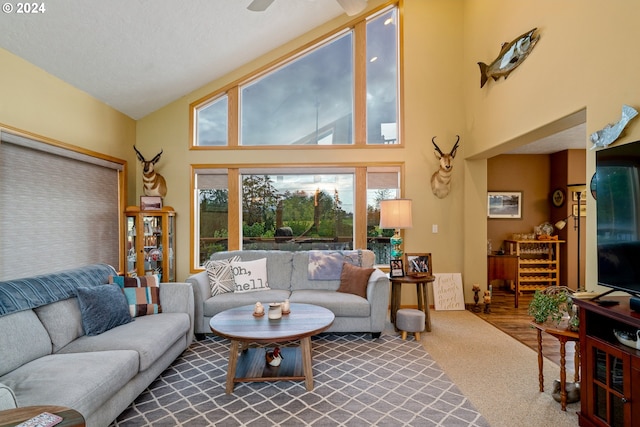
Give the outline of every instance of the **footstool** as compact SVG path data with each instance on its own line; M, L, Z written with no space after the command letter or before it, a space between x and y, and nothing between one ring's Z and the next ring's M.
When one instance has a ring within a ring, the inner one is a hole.
M401 333L401 338L405 340L408 332L414 333L415 341L420 341L420 333L425 329L425 315L423 311L415 309L399 309L396 314L396 326Z

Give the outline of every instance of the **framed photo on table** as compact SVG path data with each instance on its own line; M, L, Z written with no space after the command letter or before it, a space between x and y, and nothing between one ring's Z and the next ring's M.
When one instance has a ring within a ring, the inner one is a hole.
M390 262L390 272L389 274L391 278L398 277L404 277L405 273L404 274L403 261L400 259L392 259Z
M424 276L433 275L431 256L431 253L405 253L406 276Z

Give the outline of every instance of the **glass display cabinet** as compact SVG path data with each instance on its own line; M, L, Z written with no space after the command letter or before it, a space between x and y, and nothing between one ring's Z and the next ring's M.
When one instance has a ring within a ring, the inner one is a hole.
M175 239L175 212L172 208L167 206L157 210L142 210L137 206L130 206L125 209L125 259L123 264L126 268L126 275L131 277L155 274L159 274L161 282L174 282L176 278Z

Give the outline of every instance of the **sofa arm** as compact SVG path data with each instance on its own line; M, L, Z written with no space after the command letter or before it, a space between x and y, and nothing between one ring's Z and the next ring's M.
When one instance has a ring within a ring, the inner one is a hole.
M4 410L17 408L17 404L15 396L13 392L9 387L4 384L0 383L0 410Z
M371 306L371 327L372 332L382 332L385 327L386 318L389 306L390 284L389 280L386 274L378 269L376 269L370 276L367 287L367 299Z
M168 282L160 283L160 302L162 307L162 311L166 313L188 313L190 320L190 328L187 339L190 344L193 340L195 316L194 311L194 294L192 285L190 283Z
M204 302L211 298L211 290L207 273L206 270L192 275L185 281L192 284L194 296L194 313L196 321L195 328L195 333L198 334L210 333L209 325L205 322L204 313Z

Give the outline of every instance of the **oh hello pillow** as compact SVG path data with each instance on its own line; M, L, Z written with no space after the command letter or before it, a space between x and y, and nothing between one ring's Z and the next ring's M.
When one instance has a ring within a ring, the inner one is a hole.
M231 267L234 278L235 285L234 290L235 293L251 292L255 291L270 290L267 279L267 258L264 258L253 261L235 261L231 262Z

